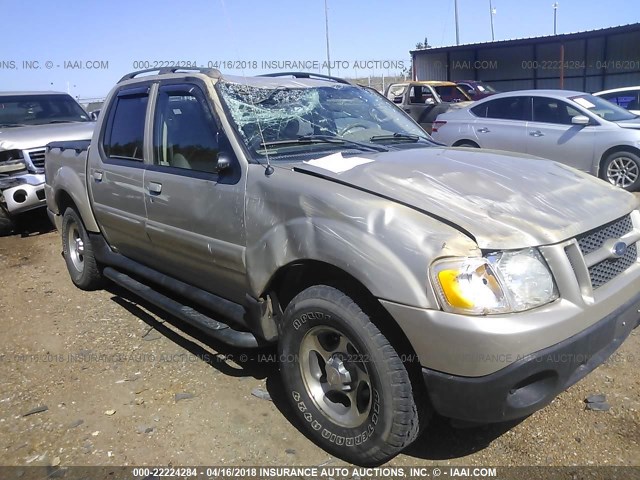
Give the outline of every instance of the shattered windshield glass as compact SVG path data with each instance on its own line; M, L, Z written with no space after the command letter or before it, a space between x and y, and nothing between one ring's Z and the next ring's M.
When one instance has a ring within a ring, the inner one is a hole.
M345 84L291 87L267 87L220 81L218 89L238 132L253 156L258 159L267 156L272 159L292 160L292 157L329 150L387 151L389 146L398 147L403 145L420 143L425 146L433 145L425 132L382 96L367 89Z

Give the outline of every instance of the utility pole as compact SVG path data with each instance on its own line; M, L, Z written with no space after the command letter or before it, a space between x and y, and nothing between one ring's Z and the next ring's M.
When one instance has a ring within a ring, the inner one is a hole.
M459 45L459 33L458 4L457 0L454 0L454 9L455 19L456 39L456 45Z
M327 0L324 0L325 10L325 21L326 41L326 45L327 65L328 75L331 75L331 68L330 53L329 32L328 9Z
M489 0L490 12L491 28L492 42L495 41L494 28L494 20L493 18L496 13L496 11L492 6L492 0Z
M559 6L559 4L560 3L556 2L551 6L553 6L554 12L554 35L558 34L557 33L557 10Z

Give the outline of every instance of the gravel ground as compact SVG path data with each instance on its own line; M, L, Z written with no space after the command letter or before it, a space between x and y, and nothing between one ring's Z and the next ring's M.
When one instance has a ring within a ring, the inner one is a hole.
M269 358L273 351L239 352L207 340L186 326L156 310L140 303L134 296L115 287L88 293L73 287L61 256L60 235L47 227L46 217L41 216L26 226L27 233L0 239L0 318L2 333L0 348L0 465L345 465L316 446L298 430L281 393L277 367ZM519 422L466 429L454 429L446 418L435 417L426 432L410 449L389 463L396 466L433 465L640 465L640 378L637 371L640 357L640 335L637 329L611 360L557 398L550 406ZM584 399L591 394L604 394L611 407L608 411L586 411Z

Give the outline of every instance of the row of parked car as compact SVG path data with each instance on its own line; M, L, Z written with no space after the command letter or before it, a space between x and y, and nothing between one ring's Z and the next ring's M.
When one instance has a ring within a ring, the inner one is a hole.
M560 162L599 177L617 186L632 191L640 189L640 118L637 113L640 88L624 88L600 92L592 95L576 91L552 90L533 90L498 93L493 90L484 99L474 102L460 86L450 82L424 82L394 83L387 88L386 96L408 113L437 141L449 146L493 149L523 153Z

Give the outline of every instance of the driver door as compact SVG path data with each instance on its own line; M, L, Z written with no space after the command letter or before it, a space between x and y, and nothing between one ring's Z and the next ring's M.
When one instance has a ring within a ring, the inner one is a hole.
M153 126L153 164L148 166L144 180L144 190L147 215L146 231L153 245L152 254L147 262L157 269L183 281L237 302L243 301L246 285L244 201L243 173L239 163L233 156L230 166L222 171L217 171L218 156L222 148L228 153L218 123L204 91L196 84L176 84L166 83L160 85L155 106Z

